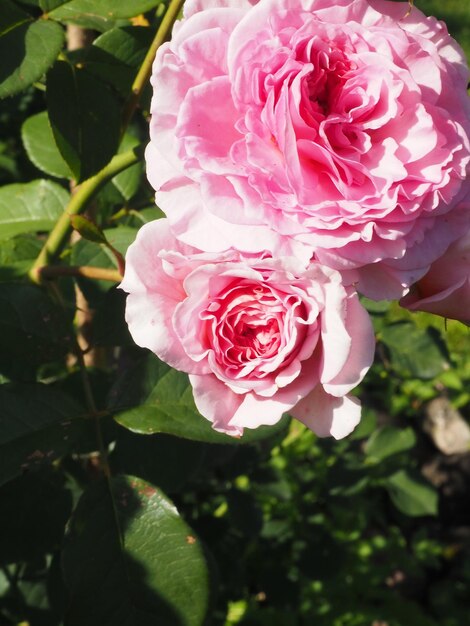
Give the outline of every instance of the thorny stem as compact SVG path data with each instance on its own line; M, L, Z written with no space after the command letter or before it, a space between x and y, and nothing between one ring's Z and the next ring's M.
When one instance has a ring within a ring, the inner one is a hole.
M97 409L88 373L83 354L77 339L75 337L74 344L74 351L81 374L82 382L87 408L93 416L95 424L95 429L99 451L99 457L102 470L108 480L112 477L108 460L108 454L104 442L101 426L100 418L102 414Z
M143 91L151 75L153 62L158 48L169 38L172 27L178 16L183 4L184 0L171 0L171 1L147 53L145 58L136 76L131 89L131 93L129 97L124 110L122 123L123 131L127 127L137 106Z
M71 351L76 358L80 372L86 407L89 414L86 416L94 419L101 468L108 481L111 475L107 451L105 446L101 428L101 417L109 413L106 411L99 411L97 408L88 372L84 358L84 354L79 344L75 331L72 335L70 347ZM62 309L66 306L61 293L56 283L48 282L47 287Z
M70 216L80 214L85 211L90 201L105 184L117 174L138 162L142 157L142 148L135 148L127 152L115 156L110 163L94 176L85 181L76 188L76 192L72 195L64 212L55 224L29 273L30 279L38 285L41 281L41 268L46 266L59 256L67 242L72 229Z
M44 266L39 268L38 272L40 280L52 279L64 276L84 277L99 280L106 280L114 282L120 282L124 276L117 270L103 268L91 266Z

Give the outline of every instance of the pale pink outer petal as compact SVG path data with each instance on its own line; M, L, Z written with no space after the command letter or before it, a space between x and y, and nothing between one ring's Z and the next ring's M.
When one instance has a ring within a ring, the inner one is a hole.
M350 350L345 365L333 379L327 380L320 379L326 392L335 396L343 396L348 393L361 382L373 362L375 349L375 343L374 330L369 315L360 302L356 292L351 292L348 297L345 326L351 339ZM329 348L324 342L324 349L326 352Z
M241 428L256 428L263 425L272 425L276 423L281 419L283 414L291 409L292 405L290 403L284 404L282 401L282 393L277 393L274 397L270 398L262 397L254 393L248 393L243 398L242 403L230 421L230 425L237 426Z
M332 272L333 278L332 282L326 282L324 286L325 296L324 310L321 315L321 339L323 346L323 356L321 370L321 381L326 382L334 379L342 370L350 354L352 340L345 325L347 312L347 305L346 292L338 280L336 272Z
M342 271L344 284L354 284L357 290L365 296L374 300L397 299L405 295L409 291L409 286L417 282L425 275L433 261L443 255L451 242L455 242L468 228L470 223L469 198L465 197L454 210L445 216L442 220L430 218L421 220L421 232L418 241L408 248L402 259L391 259L377 264L369 265L352 270Z
M119 287L129 293L136 293L161 292L172 297L176 302L184 296L184 291L174 283L173 279L165 275L161 276L161 260L158 255L159 251L165 249L181 251L180 246L172 233L167 219L158 219L145 224L138 232L135 240L129 247L126 254L126 268L124 277Z
M262 397L254 393L249 393L245 395L242 402L233 416L230 421L230 425L235 425L240 427L255 428L262 425L271 425L277 423L281 418L284 413L288 412L303 398L314 388L318 381L318 365L316 357L313 357L307 361L303 362L301 374L292 383L286 387L279 389L273 397Z
M220 381L213 375L190 375L189 379L193 389L193 395L196 406L201 415L212 422L212 426L216 431L225 433L234 436L239 436L243 434L243 427L235 426L230 424L231 419L243 401L243 395L236 394L229 389L225 384Z
M410 293L400 300L400 305L403 307L413 311L423 311L451 319L455 319L464 323L470 326L470 277L462 279L458 282L444 290L430 296L422 298L412 290Z
M336 439L340 439L345 437L351 433L360 421L361 413L361 406L359 401L355 398L350 396L336 397L327 394L319 384L311 393L300 401L294 408L290 410L291 415L303 423L320 437L332 436Z
M354 284L355 288L362 294L371 299L376 301L397 299L403 296L409 289L409 285L420 279L426 272L429 266L422 268L405 271L396 270L385 263L378 263L365 266L356 270L347 270L342 273L345 284Z
M289 412L304 396L308 395L318 381L318 363L314 357L303 364L301 375L291 384L285 388L279 389L275 396L271 398L262 397L252 392L244 393L235 393L224 383L211 374L202 376L196 375L190 375L190 381L193 386L193 394L197 408L204 417L212 422L215 430L234 435L242 434L244 428L256 428L262 425L273 425L281 419L283 414Z
M201 366L188 357L173 328L172 317L177 304L186 296L181 283L164 272L158 252L163 249L181 250L180 246L170 231L167 220L161 219L146 224L140 229L134 242L128 249L126 256L126 268L124 277L119 287L128 293L125 316L131 334L137 345L149 349L173 367L186 372L200 372Z

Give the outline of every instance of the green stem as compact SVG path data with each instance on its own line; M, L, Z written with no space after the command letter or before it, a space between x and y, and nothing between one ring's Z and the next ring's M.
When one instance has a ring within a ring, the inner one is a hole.
M138 162L142 157L142 149L135 148L127 152L115 156L110 163L94 176L85 181L77 187L75 192L71 197L66 209L53 228L29 273L30 279L38 285L41 281L40 268L49 264L60 255L69 238L72 229L70 217L84 212L91 200L105 184L117 174Z
M131 94L129 97L123 113L123 129L127 128L130 121L137 106L143 91L148 82L151 75L153 62L158 48L169 38L173 26L183 5L184 0L171 0L167 10L157 31L155 37L137 74L131 89Z
M98 280L105 280L115 282L119 282L122 280L123 276L121 272L117 270L90 266L42 266L38 271L41 282L44 279L54 279L63 276L83 277Z

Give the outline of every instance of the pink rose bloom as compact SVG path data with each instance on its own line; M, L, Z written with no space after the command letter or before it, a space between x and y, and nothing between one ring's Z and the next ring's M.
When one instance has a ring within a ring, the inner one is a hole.
M339 272L314 262L308 266L294 257L273 258L266 254L243 255L234 250L217 253L204 252L177 241L171 232L167 220L157 220L143 226L127 253L125 274L121 287L129 293L126 308L126 318L131 334L138 345L149 349L169 365L189 374L196 405L201 414L212 422L214 429L233 435L241 435L244 429L277 423L284 412L289 412L321 436L332 435L338 439L350 433L360 420L360 402L347 395L363 378L373 360L374 336L370 320L352 287L343 287Z
M320 262L340 270L360 270L355 280L370 297L402 296L406 286L416 281L460 233L461 212L455 208L468 187L470 115L467 87L469 75L463 52L448 33L444 24L414 8L407 17L408 3L372 0L187 0L184 19L175 25L172 41L160 47L154 64L151 139L147 152L148 177L157 192L156 201L166 214L178 239L206 251L220 251L231 247L247 251L284 249L288 254L311 256L313 251Z
M470 230L464 236L452 244L442 257L433 263L427 273L400 302L402 306L414 311L418 310L436 314L448 318L458 320L470 325Z

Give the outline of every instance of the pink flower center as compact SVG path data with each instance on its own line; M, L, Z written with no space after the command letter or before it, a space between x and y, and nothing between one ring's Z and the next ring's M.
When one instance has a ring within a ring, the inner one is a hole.
M338 49L332 49L327 52L323 50L315 50L310 53L310 61L314 67L305 82L308 100L310 101L313 113L321 113L321 117L326 117L332 112L334 112L334 106L347 80L346 74L351 68L351 64Z
M277 363L281 355L282 368L288 365L295 356L305 336L306 328L304 321L307 317L304 303L295 295L272 289L269 285L253 283L242 280L228 286L206 309L200 316L204 322L203 335L205 339L206 349L210 350L217 365L233 378L252 374L257 377L264 376L281 365L271 368L268 363Z

